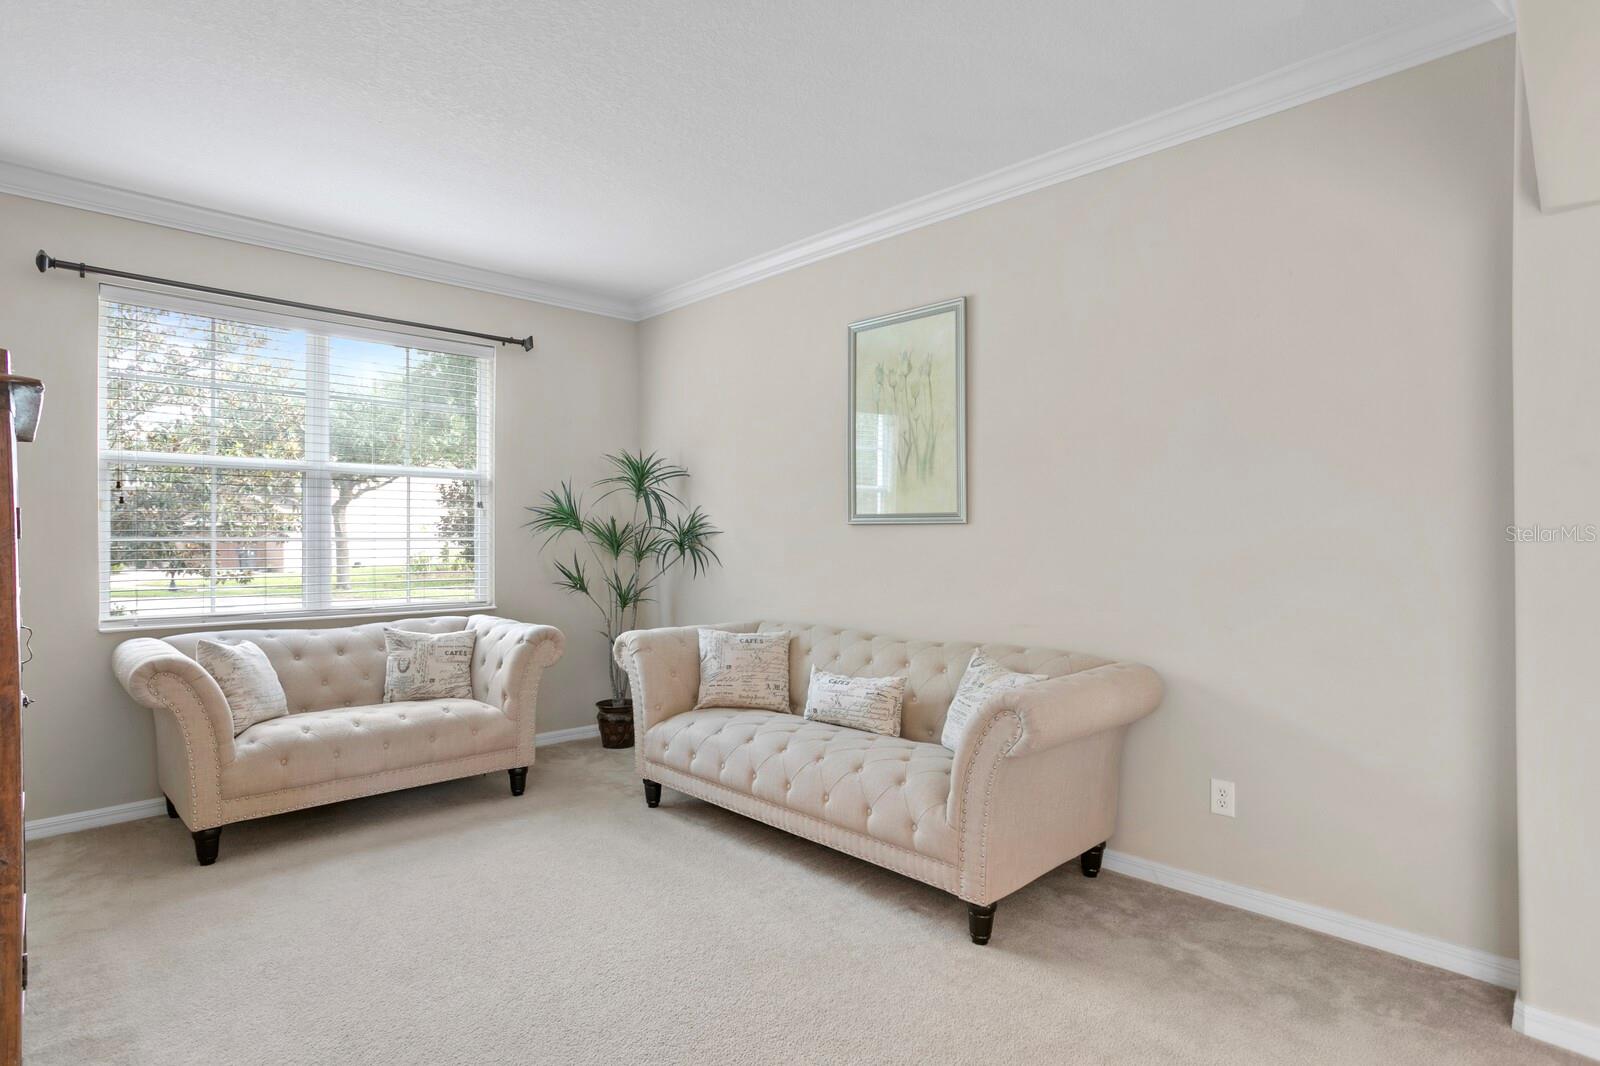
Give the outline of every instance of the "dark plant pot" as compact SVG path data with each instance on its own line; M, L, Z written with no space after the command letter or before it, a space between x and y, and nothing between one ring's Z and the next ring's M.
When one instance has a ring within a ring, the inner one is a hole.
M631 699L619 700L609 699L597 702L597 718L602 746L606 748L631 748L634 744L634 731Z

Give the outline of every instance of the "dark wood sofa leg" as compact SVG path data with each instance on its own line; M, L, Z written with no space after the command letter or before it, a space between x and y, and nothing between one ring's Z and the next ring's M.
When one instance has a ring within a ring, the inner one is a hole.
M1080 857L1080 864L1083 875L1090 878L1095 878L1100 871L1106 842L1103 842L1083 853Z
M657 808L660 802L662 785L644 778L643 783L646 803L648 808Z
M218 855L220 841L221 827L214 827L191 832L193 839L198 863L203 866L208 866L216 862Z
M997 904L982 906L968 902L969 930L973 944L986 945L990 940Z
M508 770L511 792L513 796L520 796L524 794L529 767L525 767L512 768Z
M170 799L164 796L166 807L167 817L174 819L178 818L178 813Z

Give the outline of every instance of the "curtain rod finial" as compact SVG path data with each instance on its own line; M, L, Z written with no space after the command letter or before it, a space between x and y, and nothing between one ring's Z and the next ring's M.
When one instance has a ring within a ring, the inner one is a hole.
M35 265L40 273L44 273L49 267L53 265L53 259L42 249L37 252L35 259Z
M532 351L534 346L533 337L530 335L517 342L525 351Z

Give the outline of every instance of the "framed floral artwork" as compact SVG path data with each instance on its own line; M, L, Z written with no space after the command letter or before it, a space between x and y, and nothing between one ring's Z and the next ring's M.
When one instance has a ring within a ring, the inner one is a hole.
M965 297L856 322L849 327L849 521L854 524L922 523L964 523L966 519Z

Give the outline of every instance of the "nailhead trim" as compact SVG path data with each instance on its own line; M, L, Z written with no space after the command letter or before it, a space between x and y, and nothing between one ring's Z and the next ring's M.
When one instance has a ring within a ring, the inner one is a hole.
M158 671L153 672L146 684L147 689L177 720L184 743L188 771L192 771L195 765L193 748L187 724L173 702L157 690L154 684L157 679L165 677L172 678L187 689L199 707L212 741L211 749L215 756L212 761L216 771L216 792L219 810L221 803L221 746L210 714L206 712L204 699L185 675L170 670ZM189 778L191 814L202 824L187 827L193 829L213 828L200 810L197 784L193 772L185 774ZM230 747L233 738L229 735Z
M542 669L560 659L564 642L559 632L553 628L478 615L468 617L466 625L492 640L507 640L515 632L514 650L501 658L503 668L479 686L474 677L474 692L485 694L497 683L502 688L499 711L518 724L518 743L510 766L492 765L459 773L450 772L459 762L486 758L482 753L440 763L431 763L238 797L222 797L222 754L232 755L233 746L223 746L202 697L182 672L155 669L143 682L146 706L158 705L173 715L184 743L191 812L198 823L187 828L203 829L403 787L371 789L350 786L398 774L422 774L413 784L423 784L535 763L536 703ZM196 750L186 715L155 685L163 677L170 677L189 690L208 729L215 773L216 819L206 818L200 810L196 770ZM237 810L267 796L309 789L334 790L335 796L236 815ZM323 636L324 630L306 630L305 637ZM267 639L283 639L276 631L266 631ZM143 667L142 663L129 673L130 682ZM442 774L426 773L434 767L446 768ZM488 755L502 761L506 756L497 751ZM300 662L303 651L295 650L292 657ZM530 713L520 714L524 704Z
M965 874L975 872L977 883L976 896L982 897L986 888L987 876L987 845L989 834L989 819L993 805L991 801L996 776L1006 754L1020 739L1023 731L1022 716L1013 708L1003 708L991 715L977 744L972 747L964 779L964 788L970 792L972 782L971 771L984 744L1001 717L1009 715L1015 720L1016 728L1012 738L998 758L992 760L985 786L982 808L983 820L979 835L979 860L975 871L969 871L966 861L966 822L970 812L970 804L963 802L961 825L958 829L958 865L963 871L963 891L967 888Z
M987 904L987 849L995 788L1001 763L1024 741L1028 726L1019 709L1002 707L987 722L961 772L963 793L956 795L954 766L951 771L951 792L944 804L933 804L912 818L913 832L919 831L922 820L938 807L957 802L957 867L960 883L954 894L972 903ZM613 658L626 670L634 694L636 742L635 762L640 775L723 806L734 806L704 791L714 787L747 803L763 804L788 816L819 822L814 817L719 784L695 785L699 780L645 757L645 737L649 730L679 712L658 713L671 702L656 692L645 693L641 660L645 654L673 654L686 661L697 658L698 647L687 646L697 627L680 627L668 630L640 631L618 639L613 648ZM826 627L761 622L717 627L736 632L768 632L787 628L794 636L791 654L817 662L827 659L837 664L845 661L844 642L867 641L867 662L877 662L885 653L884 638L854 630L833 630ZM1079 653L981 643L972 647L985 651L1011 669L1048 673L1052 680L1101 667L1126 665ZM1002 714L1014 719L1014 732L989 766L980 797L974 775L978 755ZM976 833L977 869L968 870L968 836ZM937 661L933 671L948 678L952 669L947 661ZM947 700L952 694L949 679L933 683ZM888 866L852 849L829 843L838 850ZM905 656L912 660L937 645L929 643ZM937 729L921 725L927 740L937 740ZM892 844L869 837L874 847L899 848ZM972 809L981 802L981 820L973 824ZM856 832L820 821L832 832ZM774 818L749 815L770 824L782 826ZM945 771L907 770L904 779L920 773ZM920 701L915 693L907 693L907 704ZM686 736L683 730L666 741L669 746L679 736ZM909 852L922 860L937 862L917 852ZM859 657L860 651L853 648L848 654ZM759 765L751 771L752 780L760 769ZM676 667L669 667L669 676L675 676ZM753 736L740 746L753 743Z
M413 767L374 772L370 774L286 788L222 800L224 810L246 806L262 798L321 789L340 793L333 796L286 804L265 810L255 810L225 818L220 824L228 824L349 799L523 766L533 766L534 750L507 749L440 762L426 762ZM417 780L378 788L366 788L365 783L402 774L418 774ZM456 771L461 764L482 760L486 765Z
M899 853L954 875L958 867L928 855L847 829L764 799L739 793L720 785L704 782L652 760L646 760L644 765L653 775L649 778L679 791L781 829L786 829L777 815L749 814L722 800L718 793L734 797L739 801L755 804L762 809L813 824L830 834L843 833L850 834L866 845L852 847L835 840L824 840L820 834L810 838L838 851L909 876L947 891L955 890L944 883L917 874L911 864L891 866L866 853L871 848L880 848Z

